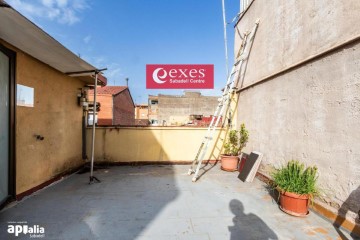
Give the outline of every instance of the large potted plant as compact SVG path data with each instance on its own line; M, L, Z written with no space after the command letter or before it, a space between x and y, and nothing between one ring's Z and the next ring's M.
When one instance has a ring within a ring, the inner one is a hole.
M248 130L246 130L245 125L246 124L241 124L240 130L231 130L229 133L228 139L224 145L224 154L221 155L221 169L227 171L235 171L238 169L239 155L244 147L245 147L247 142L248 142L249 137Z
M276 189L278 190L279 194L280 205L279 206L281 210L291 215L296 216L305 216L309 213L308 209L309 203L313 200L314 196L318 194L318 190L316 184L318 176L316 166L308 167L296 160L290 160L287 164L283 166L279 169L275 170L272 175Z

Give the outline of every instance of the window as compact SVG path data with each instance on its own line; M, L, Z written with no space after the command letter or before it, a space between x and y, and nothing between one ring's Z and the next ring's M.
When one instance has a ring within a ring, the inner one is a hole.
M17 84L17 106L30 107L34 107L34 88L28 87L23 85Z

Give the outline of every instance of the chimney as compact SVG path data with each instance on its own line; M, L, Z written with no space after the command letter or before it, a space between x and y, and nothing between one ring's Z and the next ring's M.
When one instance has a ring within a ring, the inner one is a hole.
M129 78L125 78L126 84L127 88L128 86L128 84Z

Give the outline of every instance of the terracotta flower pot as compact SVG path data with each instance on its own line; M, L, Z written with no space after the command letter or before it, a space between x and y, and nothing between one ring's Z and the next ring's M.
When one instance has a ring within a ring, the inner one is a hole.
M235 156L221 155L221 168L222 170L232 172L237 170L238 168L239 157L237 156Z
M294 216L305 216L309 214L308 208L309 204L309 195L307 194L300 195L295 193L282 191L281 189L277 188L279 192L280 196L280 209L286 213L291 215Z

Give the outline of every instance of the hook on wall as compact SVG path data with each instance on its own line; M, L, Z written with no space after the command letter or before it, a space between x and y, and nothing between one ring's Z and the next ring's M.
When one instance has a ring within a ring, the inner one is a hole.
M36 134L33 136L38 140L43 141L44 139L44 137L40 135Z

